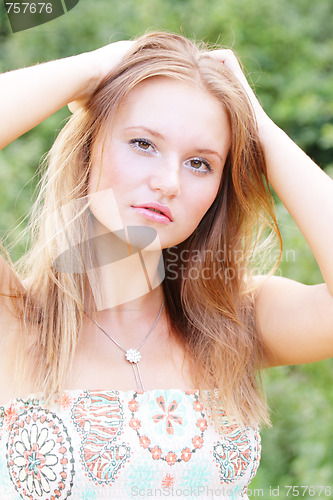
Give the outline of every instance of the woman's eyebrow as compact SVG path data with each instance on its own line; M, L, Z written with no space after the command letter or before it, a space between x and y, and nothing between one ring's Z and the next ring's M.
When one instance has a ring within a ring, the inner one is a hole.
M201 154L206 155L213 155L217 156L219 160L223 163L225 161L219 153L213 150L207 149L197 149L196 151Z
M143 126L131 126L133 127L129 127L125 128L125 131L138 130L142 130L148 133L153 136L163 140L165 140L164 136L158 132L155 131Z

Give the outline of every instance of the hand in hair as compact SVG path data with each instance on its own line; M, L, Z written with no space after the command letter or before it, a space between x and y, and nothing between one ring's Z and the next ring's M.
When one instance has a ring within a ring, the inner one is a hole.
M81 55L85 56L89 65L94 68L94 77L91 82L91 85L88 86L85 93L79 96L81 97L67 104L72 113L81 107L82 107L89 97L103 80L123 58L135 42L127 40L125 41L120 41L109 44L93 51Z
M241 68L241 66L235 55L231 49L217 49L206 53L211 57L216 58L222 63L235 75L242 85L247 94L250 101L254 110L259 128L266 122L269 118L263 109L258 100L253 90L249 84Z

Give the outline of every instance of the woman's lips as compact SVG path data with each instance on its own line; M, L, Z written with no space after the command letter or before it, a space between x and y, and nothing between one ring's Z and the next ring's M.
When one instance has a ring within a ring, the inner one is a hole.
M137 213L145 218L154 222L166 224L169 224L173 221L167 215L154 211L155 210L160 210L159 208L151 207L147 207L147 205L145 206L132 206L132 207L136 212Z
M139 205L133 206L131 207L140 215L146 218L155 222L161 223L168 224L173 221L172 213L171 212L167 205L164 205L155 201L150 202L145 202Z

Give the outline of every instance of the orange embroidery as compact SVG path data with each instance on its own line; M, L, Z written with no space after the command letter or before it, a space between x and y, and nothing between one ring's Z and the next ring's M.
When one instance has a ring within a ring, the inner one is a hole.
M161 449L157 446L156 446L151 449L151 453L154 460L156 460L160 459L162 453Z
M156 399L156 400L161 409L163 413L154 415L152 417L155 423L158 423L165 418L166 420L166 430L169 435L174 434L173 422L178 424L182 426L182 418L177 415L171 413L178 409L178 404L174 399L171 403L166 411L165 402L163 395Z
M185 450L184 448L181 454L181 458L184 462L188 462L191 458L191 450L189 448L185 448Z
M165 458L166 462L170 465L174 465L174 464L177 460L177 455L173 452L169 452L166 456Z
M151 442L149 438L146 436L141 436L139 439L140 445L145 449L149 446Z
M163 478L162 483L162 488L167 489L173 486L174 484L174 479L173 475L169 474L168 474Z
M129 425L135 430L141 427L141 424L139 420L135 418L133 418L129 421Z
M192 440L194 447L197 449L201 448L203 444L203 438L199 436L195 436Z

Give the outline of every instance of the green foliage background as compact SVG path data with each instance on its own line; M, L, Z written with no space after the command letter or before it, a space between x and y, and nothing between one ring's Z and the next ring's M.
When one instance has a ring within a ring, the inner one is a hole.
M80 0L79 4L66 15L39 27L12 34L2 3L0 5L0 70L5 71L94 49L111 41L137 36L151 28L180 32L191 38L232 47L240 57L268 113L328 174L333 175L333 4L332 0L278 0L96 0ZM310 365L275 368L265 374L265 385L272 412L273 428L262 432L263 449L262 464L249 492L253 496L270 497L269 488L279 488L279 498L287 498L286 485L318 485L331 486L333 495L333 385L333 368L332 359ZM67 109L63 109L0 152L0 229L2 235L26 215L31 205L36 178L32 180L41 157L46 153L68 114ZM322 282L321 274L305 241L285 209L277 200L277 209L284 242L284 253L279 273L308 284ZM305 493L300 489L301 498L319 498L319 490ZM24 250L21 244L13 253L14 259ZM12 232L11 240L17 239L19 232L18 228Z

